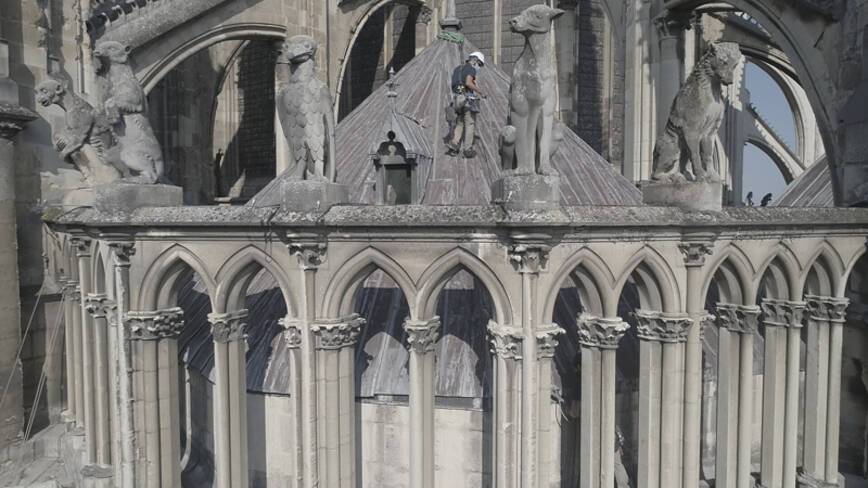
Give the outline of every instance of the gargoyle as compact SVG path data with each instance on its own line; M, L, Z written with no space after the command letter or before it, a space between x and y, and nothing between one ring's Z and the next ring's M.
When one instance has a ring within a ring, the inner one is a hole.
M652 180L679 180L692 179L698 181L717 181L719 177L714 167L714 141L724 116L724 102L722 96L722 86L733 84L736 69L743 59L738 43L712 43L678 93L673 103L668 121L664 131L658 139L654 153Z
M331 98L327 84L315 77L315 56L317 45L314 39L305 35L298 35L287 39L278 55L276 63L280 66L289 66L288 80L280 90L276 98L276 107L285 136L289 144L295 164L293 171L293 178L335 182L335 123Z
M98 76L103 79L106 90L104 109L116 141L120 147L120 158L123 164L138 175L127 179L131 182L150 184L156 183L162 179L164 172L164 163L161 149L147 117L147 100L143 89L128 63L129 48L116 41L106 41L98 44L93 52Z
M70 90L66 81L48 77L35 88L37 102L45 108L55 104L66 112L64 125L54 131L54 147L59 152L61 159L75 166L83 175L88 185L106 184L121 179L122 173L109 162L109 150L113 144L109 127L104 117L96 112L90 104Z

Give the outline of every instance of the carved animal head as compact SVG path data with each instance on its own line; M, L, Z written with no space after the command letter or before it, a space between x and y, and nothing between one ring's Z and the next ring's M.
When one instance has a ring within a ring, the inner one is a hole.
M734 80L735 71L743 58L741 52L737 43L725 42L710 44L708 49L704 57L712 71L719 81L724 85L731 85Z
M296 35L286 40L278 53L277 64L300 64L314 57L318 47L316 41L308 35Z
M106 68L111 64L126 64L128 60L131 48L115 41L105 41L96 45L93 51L94 61L99 72Z
M552 8L543 4L537 4L526 9L520 14L509 21L510 27L513 32L519 33L527 36L536 33L545 33L550 31L552 20L558 17L564 13L562 9Z
M36 101L45 108L54 104L60 104L67 90L67 84L63 81L53 78L48 78L37 85L35 89Z

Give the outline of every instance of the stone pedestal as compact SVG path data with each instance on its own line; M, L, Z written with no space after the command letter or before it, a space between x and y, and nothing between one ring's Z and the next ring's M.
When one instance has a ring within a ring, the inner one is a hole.
M98 185L92 188L93 196L93 206L100 211L109 212L129 212L142 207L167 207L183 205L183 191L181 187L162 184L138 184L119 181L114 183L103 185Z
M493 182L491 190L492 199L493 203L503 205L508 208L527 209L547 208L560 205L559 176L533 175L516 175L505 176Z
M675 206L686 210L705 211L718 211L722 210L723 186L721 182L670 181L645 181L640 183L644 203L653 206Z

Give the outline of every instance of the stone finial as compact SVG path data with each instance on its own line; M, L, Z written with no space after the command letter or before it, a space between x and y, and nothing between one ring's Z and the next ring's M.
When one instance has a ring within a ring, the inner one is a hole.
M713 254L712 245L710 242L685 242L678 245L679 249L684 256L685 265L688 267L700 267L705 264L706 256Z
M439 337L439 331L441 324L439 316L429 320L413 320L407 319L404 323L404 330L406 331L408 343L411 350L418 353L427 353L433 351Z
M617 349L619 342L630 327L628 324L619 319L607 319L596 317L585 313L578 315L577 322L579 341L580 345L590 348L611 349Z
M763 299L761 303L761 307L763 315L763 324L767 327L786 327L801 328L803 325L803 317L807 304L804 302L797 302L785 300L773 299Z
M652 180L676 183L688 181L717 182L720 178L714 166L714 141L725 113L724 100L719 96L723 86L733 84L736 70L744 59L737 43L712 43L696 65L693 71L681 88L672 105L668 122L658 139L654 151ZM687 150L686 157L682 157L682 150Z
M126 314L125 324L130 329L130 340L159 340L169 338L177 338L180 334L183 328L184 322L184 314L181 308L175 307L175 308L153 311L131 311Z
M849 304L849 298L824 297L815 295L806 295L807 308L810 318L814 320L836 322L844 322L846 319L846 310Z
M759 316L761 311L760 307L719 303L716 307L716 314L719 327L728 329L732 332L743 334L752 334L757 331Z
M503 326L494 322L489 322L488 329L489 338L491 345L491 352L501 358L521 360L521 346L523 338L522 331L518 328Z
M248 314L247 310L227 313L212 313L208 314L208 320L211 325L213 341L221 343L233 342L246 339L246 321Z
M669 343L686 342L688 330L694 321L688 316L677 314L666 314L662 312L652 311L637 310L634 315L637 321L637 335L641 340L657 342Z
M553 358L558 344L557 336L565 333L565 330L561 328L556 324L552 324L536 331L537 343L537 354L539 358Z
M328 350L340 349L352 346L357 342L362 326L367 322L356 313L346 317L337 319L318 319L311 327L311 331L316 338L316 348Z

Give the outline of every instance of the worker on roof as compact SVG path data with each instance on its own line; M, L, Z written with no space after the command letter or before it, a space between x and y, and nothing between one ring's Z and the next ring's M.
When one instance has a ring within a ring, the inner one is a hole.
M476 115L479 111L479 99L484 97L477 84L477 78L479 71L485 64L485 56L480 52L476 51L469 54L465 62L453 70L451 85L453 96L452 107L456 115L456 120L450 138L446 143L448 149L447 154L454 156L461 152L461 141L464 141L463 155L467 158L473 158L476 154L474 147L475 121Z

